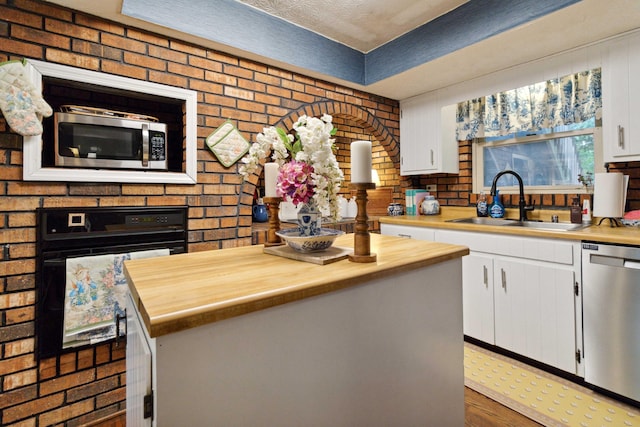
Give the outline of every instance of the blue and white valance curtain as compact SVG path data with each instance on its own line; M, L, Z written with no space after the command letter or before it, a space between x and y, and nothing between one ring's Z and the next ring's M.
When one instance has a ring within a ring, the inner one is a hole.
M459 103L457 107L457 140L470 140L474 138L503 136L525 131L532 132L585 121L595 117L600 119L602 106L601 93L601 69L597 68L535 84Z

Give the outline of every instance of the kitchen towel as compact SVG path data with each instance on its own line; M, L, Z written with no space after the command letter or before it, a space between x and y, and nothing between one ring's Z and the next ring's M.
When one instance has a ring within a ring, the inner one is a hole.
M23 61L8 61L0 64L0 109L11 129L23 136L33 136L42 134L43 130L41 120L42 116L47 117L51 116L53 111L29 80L26 75Z
M66 259L66 277L63 348L73 347L90 343L95 343L115 337L115 316L125 308L128 291L128 286L124 273L124 260L170 255L170 249L153 250L116 254L94 255Z
M596 173L594 183L594 195L593 216L601 218L621 218L624 213L624 208L626 201L626 196L628 181L628 177L620 173Z

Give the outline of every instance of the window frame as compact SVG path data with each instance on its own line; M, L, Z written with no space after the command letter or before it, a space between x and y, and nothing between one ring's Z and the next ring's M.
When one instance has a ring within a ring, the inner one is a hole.
M594 173L606 172L602 152L603 152L602 129L601 120L597 120L595 126L588 128L568 131L534 134L536 135L519 136L493 141L486 142L486 138L477 138L472 140L472 181L473 191L476 195L482 192L488 193L490 190L490 186L484 186L484 167L483 148L488 146L493 147L508 145L513 145L559 138L593 134L594 142ZM525 194L586 194L593 189L589 190L579 183L575 185L554 185L538 186L524 185ZM519 190L518 186L499 185L500 192L503 194L518 194Z

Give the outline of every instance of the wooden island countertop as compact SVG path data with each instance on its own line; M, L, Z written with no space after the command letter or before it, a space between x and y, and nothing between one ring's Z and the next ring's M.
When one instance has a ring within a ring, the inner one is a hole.
M377 254L377 262L367 263L356 263L344 260L325 265L303 262L263 253L262 245L198 252L146 259L125 261L125 272L133 299L152 338L176 332L256 311L362 284L374 278L387 277L396 273L409 271L467 255L470 250L462 246L371 234L371 252ZM346 234L336 240L334 246L353 248L354 234Z

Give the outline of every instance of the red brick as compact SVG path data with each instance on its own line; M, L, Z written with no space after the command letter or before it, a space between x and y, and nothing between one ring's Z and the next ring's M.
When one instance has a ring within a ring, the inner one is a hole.
M73 418L92 412L94 408L93 399L89 399L70 405L66 405L63 407L45 413L39 416L39 425L45 425L47 426L57 424Z
M5 314L6 318L6 324L8 325L25 322L26 321L34 320L35 316L35 306L31 305L33 306L27 307L18 308L16 309L6 310Z
M131 78L141 80L146 80L148 71L145 68L131 65L126 65L113 61L106 60L102 62L102 71L113 74L120 75Z
M4 343L4 357L8 358L33 352L35 344L35 340L31 338Z
M55 62L80 68L83 68L91 70L99 70L99 59L73 53L67 52L51 48L47 48L45 54L46 61Z
M10 358L6 358L0 361L0 376L22 371L35 367L36 365L33 355L23 355L16 357Z
M147 44L139 41L128 39L124 37L112 34L102 33L100 39L102 44L133 52L142 53L140 54L147 53Z
M133 39L141 41L146 43L151 44L157 45L163 47L169 47L169 41L165 38L146 32L133 28L128 28L126 34L127 37Z
M48 46L56 47L62 49L69 49L71 41L69 37L49 33L41 30L23 26L14 25L11 30L12 39L13 38Z
M179 63L186 63L187 61L188 55L182 52L175 51L159 46L148 45L148 54L153 57L160 58L164 60Z
M2 384L3 386L3 391L7 391L33 384L37 382L37 369L29 369L31 370L23 371L18 373L6 375L3 378Z
M50 380L44 381L40 383L40 395L44 396L90 383L96 380L94 370L84 370L75 373L58 377Z
M149 71L149 81L160 83L172 86L184 88L188 87L188 79L184 77L153 71Z
M98 30L119 35L124 35L126 30L119 25L111 22L95 18L97 17L86 15L81 13L77 13L75 18L75 22L79 25L92 28Z
M129 52L124 52L124 62L138 67L148 68L163 71L167 70L167 62L164 60L149 57L148 55Z
M42 24L43 20L41 16L22 11L16 9L8 8L4 6L0 6L0 15L4 21L21 24L37 28L42 28Z
M3 409L7 407L16 405L35 399L37 396L37 386L28 386L16 390L8 391L2 394L2 399L0 399L0 409Z
M43 48L36 44L24 42L16 40L8 39L3 39L2 44L2 51L15 54L21 57L26 57L36 59L41 59L43 56ZM1 9L0 12L1 15Z
M99 43L100 39L100 35L99 31L89 28L76 25L69 22L46 18L45 21L45 29L53 33L66 35L71 37Z

